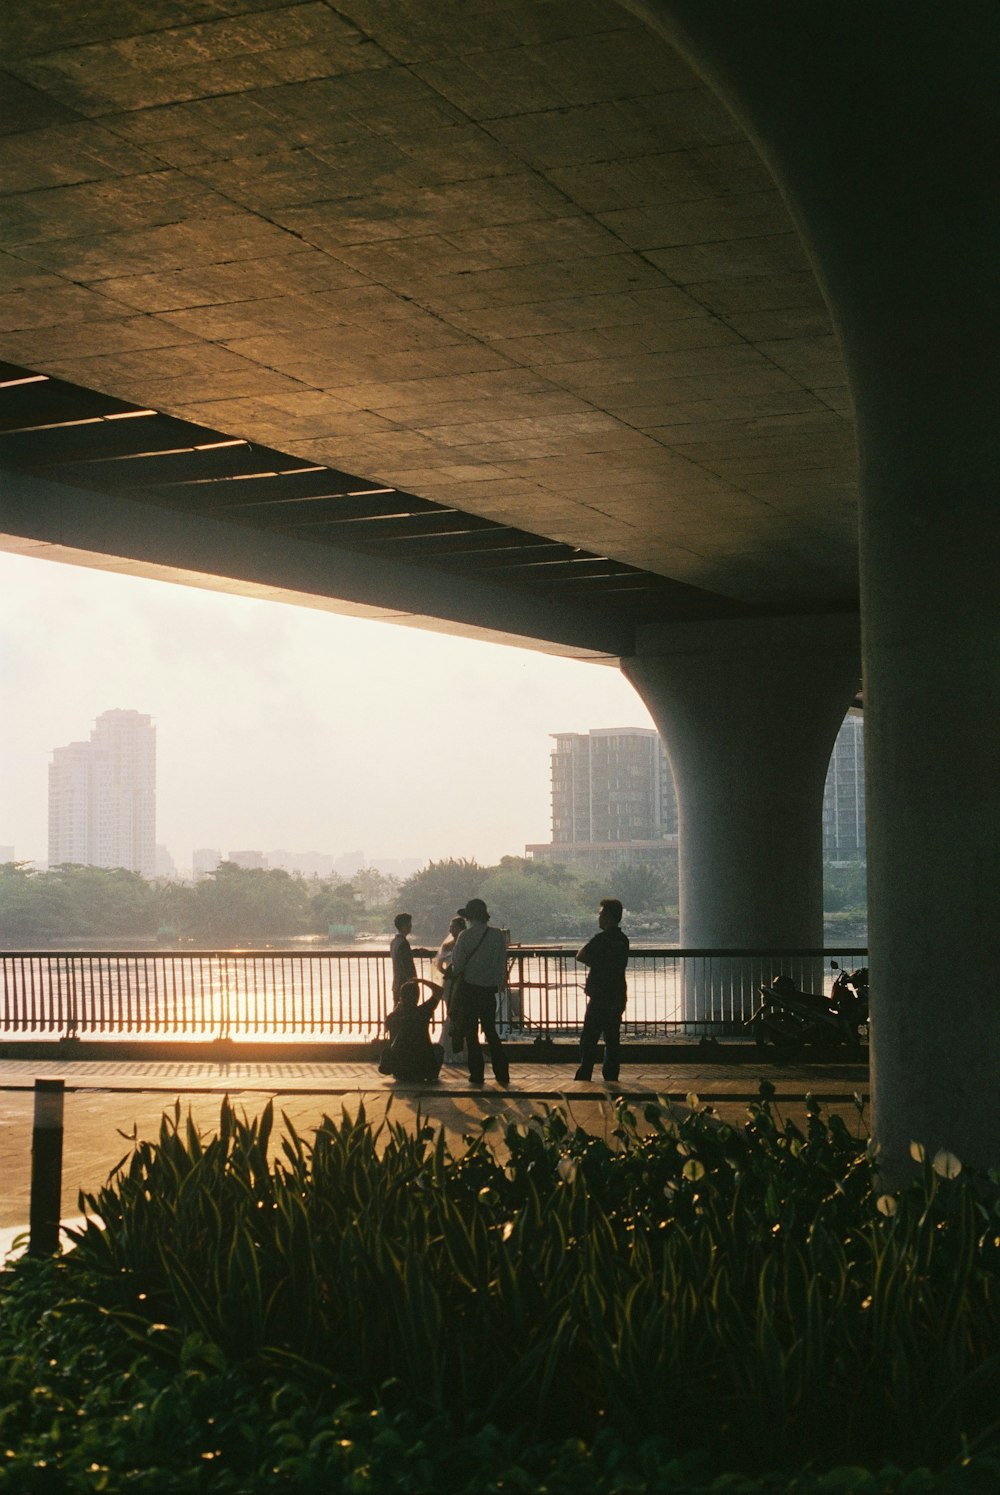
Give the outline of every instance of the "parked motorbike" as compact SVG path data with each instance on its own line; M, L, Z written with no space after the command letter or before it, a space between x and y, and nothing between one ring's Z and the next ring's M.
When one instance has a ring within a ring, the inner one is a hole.
M862 968L849 972L841 969L834 960L831 965L838 971L829 996L797 990L792 978L786 975L775 976L770 985L759 987L761 1002L745 1024L750 1027L758 1047L774 1046L783 1057L791 1057L807 1044L825 1048L845 1046L853 1051L860 1048L860 1028L868 1023L868 969Z

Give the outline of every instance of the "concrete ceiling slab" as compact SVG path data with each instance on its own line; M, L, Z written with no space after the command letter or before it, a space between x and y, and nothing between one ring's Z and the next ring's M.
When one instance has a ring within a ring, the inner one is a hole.
M519 0L479 5L255 0L118 0L77 11L53 0L7 0L0 22L7 102L0 190L0 358L107 394L590 551L751 606L843 610L856 606L855 467L850 400L837 338L782 199L735 121L674 51L611 0Z

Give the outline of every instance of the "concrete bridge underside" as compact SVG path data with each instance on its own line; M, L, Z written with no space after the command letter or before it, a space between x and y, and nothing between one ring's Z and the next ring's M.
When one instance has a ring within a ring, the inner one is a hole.
M818 942L819 810L825 754L860 678L860 616L868 723L875 1128L892 1170L915 1137L985 1163L1000 1163L999 1014L991 965L1000 838L997 540L997 134L994 99L1000 20L984 0L948 13L926 0L803 7L795 0L604 0L481 4L380 0L117 0L113 6L8 0L1 19L4 142L0 226L0 462L6 470L0 526L7 547L421 622L622 663L665 733L681 796L684 936L722 945ZM944 947L963 1014L943 1028L929 956Z

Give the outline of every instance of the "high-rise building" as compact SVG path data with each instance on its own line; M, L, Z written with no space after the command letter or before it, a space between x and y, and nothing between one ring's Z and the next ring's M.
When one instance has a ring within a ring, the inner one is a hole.
M230 850L227 861L246 870L267 870L268 866L267 859L261 850L255 849Z
M192 854L192 870L193 880L197 882L215 871L220 864L222 859L220 850L216 848L200 848L194 850Z
M594 729L586 734L568 733L554 734L555 748L551 756L552 816L552 843L526 847L529 856L588 863L654 863L675 854L677 835L677 808L670 766L656 730L643 728Z
M525 847L530 857L595 864L654 862L674 853L677 843L677 806L671 769L659 736L653 728L595 729L586 734L553 734L556 745L551 757L552 842ZM864 716L858 711L849 712L837 736L826 779L823 810L823 856L830 863L865 862Z
M133 710L109 710L97 718L88 742L75 742L54 750L49 770L49 818L48 859L51 866L69 862L109 868L121 867L152 879L156 870L155 811L155 728L150 717Z
M829 863L858 863L866 861L864 748L864 721L861 712L852 711L847 716L838 734L826 778L823 808L823 859Z

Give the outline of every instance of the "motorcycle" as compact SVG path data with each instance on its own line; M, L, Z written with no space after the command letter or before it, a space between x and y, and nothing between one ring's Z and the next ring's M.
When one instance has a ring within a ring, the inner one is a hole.
M844 1046L855 1051L860 1050L860 1029L868 1023L868 969L862 968L848 972L832 961L832 967L838 971L829 996L797 990L792 978L786 975L775 976L770 985L759 987L760 1003L746 1023L760 1049L772 1044L782 1057L793 1057L807 1044L826 1048Z

